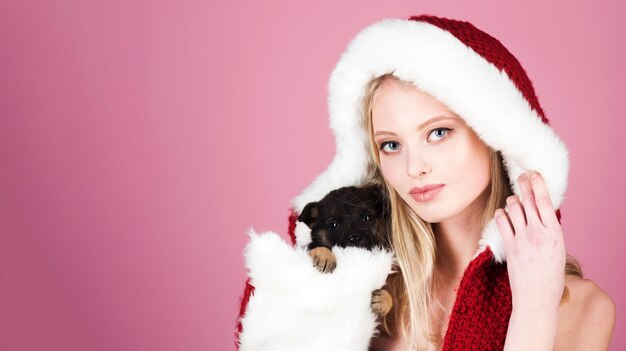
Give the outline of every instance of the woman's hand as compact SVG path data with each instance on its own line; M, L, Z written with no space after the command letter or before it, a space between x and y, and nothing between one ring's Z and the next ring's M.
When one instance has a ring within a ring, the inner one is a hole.
M495 211L496 222L503 240L512 295L513 308L507 332L504 350L554 350L558 321L558 307L564 288L564 269L566 256L563 234L541 175L532 171L527 174L522 174L518 179L521 191L522 201L515 195L507 198L506 210L500 209Z

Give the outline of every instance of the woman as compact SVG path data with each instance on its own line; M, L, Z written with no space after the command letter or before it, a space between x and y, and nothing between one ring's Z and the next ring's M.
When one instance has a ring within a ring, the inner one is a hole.
M373 350L473 350L606 350L614 327L615 307L610 297L591 281L582 278L582 272L575 259L566 254L558 209L564 198L569 167L567 149L551 129L522 66L499 41L466 22L424 15L401 20L384 20L367 27L353 39L331 75L329 87L331 126L337 136L337 154L329 168L295 199L290 218L290 234L297 247L311 241L306 226L295 220L306 203L320 199L326 192L342 186L372 183L385 184L391 206L392 244L400 274L390 275L387 283L394 298L394 307L371 342ZM239 315L245 315L245 307L254 288L248 283Z
M523 201L511 193L499 154L485 144L459 116L428 94L390 74L375 78L369 85L365 99L366 122L371 140L372 156L381 173L380 178L396 194L391 203L398 207L408 206L424 222L415 229L398 227L393 240L404 273L415 267L422 268L411 275L432 280L431 284L408 283L414 296L413 310L426 312L414 315L417 326L430 325L430 330L421 331L433 333L429 346L434 349L441 345L463 271L477 250L483 223L506 198L507 211L495 210L496 223L503 240L513 295L513 311L506 335L506 349L547 350L606 349L610 336L608 323L612 323L600 308L611 308L610 299L590 281L583 282L582 274L573 257L565 268L565 253L562 233L540 173L529 176L524 172L518 179ZM398 336L390 341L391 328L386 326L385 334L373 339L374 350L405 350L411 347ZM587 330L580 328L585 316L581 307L587 305L586 301L598 300L600 310L595 314L605 326L604 330L592 322ZM443 185L424 193L410 194L415 184L424 185L434 183ZM564 292L564 273L573 292L573 299L567 303L570 288ZM486 348L499 341L482 338ZM401 233L417 233L418 241ZM432 286L431 294L418 288L424 286ZM422 256L411 254L411 250L428 253ZM410 222L409 218L397 219L395 223ZM406 313L398 308L396 319ZM447 338L452 342L454 335L451 331ZM404 210L395 212L399 216L405 214ZM568 316L559 321L558 316ZM524 338L531 333L534 338Z

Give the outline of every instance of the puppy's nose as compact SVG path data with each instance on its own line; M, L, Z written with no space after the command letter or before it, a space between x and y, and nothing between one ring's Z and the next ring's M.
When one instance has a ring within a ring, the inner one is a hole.
M359 234L358 234L354 233L356 234L351 234L348 236L348 240L350 244L358 244L361 240L362 236Z

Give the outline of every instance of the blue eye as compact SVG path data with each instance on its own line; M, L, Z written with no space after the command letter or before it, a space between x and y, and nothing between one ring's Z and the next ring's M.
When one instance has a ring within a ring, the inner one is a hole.
M436 140L440 140L448 134L452 129L450 128L438 128L431 130L428 135L430 137L433 133L434 131L434 135L439 139ZM437 133L438 131L442 133Z
M396 145L396 149L392 148L391 151L396 151L399 146L400 145L396 142L394 141L388 141L381 143L381 144L379 148L380 151L384 151L384 147L388 145Z

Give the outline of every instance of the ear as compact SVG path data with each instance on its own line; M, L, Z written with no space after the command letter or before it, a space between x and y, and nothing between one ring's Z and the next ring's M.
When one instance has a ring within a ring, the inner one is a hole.
M318 206L320 202L310 202L303 208L302 212L298 218L298 220L306 224L310 228L312 228L318 218L319 214Z

